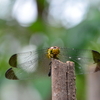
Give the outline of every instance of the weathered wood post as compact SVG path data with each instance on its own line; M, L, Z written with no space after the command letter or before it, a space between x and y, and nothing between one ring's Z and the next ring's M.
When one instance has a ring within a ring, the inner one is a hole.
M65 63L62 62L58 60L54 59L52 59L51 69L52 71L51 70L52 84L52 100L76 100L76 94L75 79L76 79L75 74L74 62L68 61Z

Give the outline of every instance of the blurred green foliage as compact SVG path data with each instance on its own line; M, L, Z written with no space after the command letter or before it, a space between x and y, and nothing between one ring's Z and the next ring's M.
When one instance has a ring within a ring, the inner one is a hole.
M4 76L6 71L10 66L9 67L8 61L11 55L18 52L24 47L28 45L36 45L37 47L41 49L42 48L48 47L56 45L62 47L67 47L83 49L91 49L95 50L100 51L99 44L100 46L100 10L99 6L95 6L90 4L86 16L85 14L84 19L82 22L75 26L71 28L65 28L62 24L58 27L59 26L54 26L50 24L49 23L47 19L49 10L49 3L45 0L36 0L37 4L38 11L38 15L37 20L27 27L21 26L17 21L17 20L12 17L11 12L13 8L14 2L15 1L10 0L11 4L8 8L9 10L9 15L8 19L0 19L0 89L0 100L11 100L8 98L9 99L4 99L3 95L2 94L4 88L3 84L7 83L11 80L7 80ZM31 80L29 81L33 83L32 84L37 90L41 95L42 99L43 100L51 100L51 92L50 79L41 78L36 80ZM85 87L85 76L83 75L77 77L77 82L76 80L77 86L77 100L86 100L85 94L86 92L86 88L81 88L84 87ZM20 99L15 99L18 100L22 100ZM6 90L9 91L11 90Z

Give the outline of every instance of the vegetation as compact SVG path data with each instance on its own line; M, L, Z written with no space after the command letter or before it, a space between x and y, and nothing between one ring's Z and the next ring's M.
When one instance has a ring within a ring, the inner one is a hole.
M0 60L0 100L12 100L23 100L51 100L51 85L50 78L40 77L38 79L21 81L15 81L7 80L5 77L5 73L8 68L10 68L10 66L8 63L10 56L16 53L25 51L29 51L34 48L30 48L34 46L35 46L40 49L42 48L42 49L47 47L54 46L67 47L81 49L87 49L100 51L99 44L100 46L100 8L99 6L100 2L93 1L89 2L88 0L88 3L84 1L87 5L85 12L82 19L79 23L74 25L68 22L69 18L66 22L66 19L60 19L63 14L64 13L61 13L61 9L62 9L65 10L63 7L64 6L66 1L61 2L61 8L60 10L59 5L55 6L56 5L52 6L52 1L54 0L48 1L50 0L36 0L37 8L36 7L37 11L38 14L35 20L28 22L25 23L18 20L17 14L20 14L16 11L19 7L21 11L21 5L23 6L24 5L26 1L25 0L21 1L19 6L17 6L16 10L14 10L16 5L15 4L19 2L16 0L3 0L7 2L1 2L2 6L0 8ZM79 75L81 76L77 76L77 100L86 100L86 89L81 87L85 87L85 75ZM59 7L55 10L57 11L52 10L54 7ZM74 2L73 0L73 4L77 4L79 1ZM57 1L55 0L55 2L59 2ZM26 9L26 13L28 13L27 11ZM23 18L26 16L22 16ZM57 12L58 16L56 14ZM77 11L76 14L77 16ZM55 16L52 15L54 14Z

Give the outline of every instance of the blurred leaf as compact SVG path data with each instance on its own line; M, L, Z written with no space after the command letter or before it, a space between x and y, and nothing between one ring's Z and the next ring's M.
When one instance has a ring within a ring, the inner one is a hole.
M46 99L51 93L51 80L50 82L51 78L49 76L47 80L47 78L44 78L36 79L34 83L35 88L39 91L43 99L43 100L47 100Z
M33 32L45 32L46 28L46 26L42 20L40 19L39 19L28 28Z

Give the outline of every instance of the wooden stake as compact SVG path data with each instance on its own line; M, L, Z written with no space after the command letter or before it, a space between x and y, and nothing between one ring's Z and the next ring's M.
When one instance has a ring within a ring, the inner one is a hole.
M65 63L62 62L58 60L54 59L52 59L52 63L51 68L52 72L51 70L52 82L52 100L76 100L76 92L75 81L76 77L75 76L74 63L69 61L68 61Z

